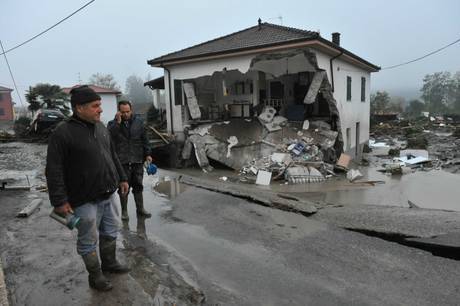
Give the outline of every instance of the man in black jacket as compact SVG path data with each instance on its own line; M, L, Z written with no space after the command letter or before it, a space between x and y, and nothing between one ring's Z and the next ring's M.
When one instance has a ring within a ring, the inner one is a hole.
M143 165L144 161L151 162L150 152L148 139L145 131L143 122L138 116L134 116L132 112L132 104L128 101L120 101L118 104L118 111L114 120L110 121L108 125L118 156L128 178L129 184L132 190L136 206L137 215L145 217L152 217L144 208L143 199L143 176L144 172ZM127 210L128 194L119 193L122 212L122 220L129 220Z
M116 240L120 225L117 208L114 202L114 192L118 189L120 193L126 194L129 188L126 176L114 148L108 131L100 121L101 107L101 99L89 86L81 86L71 90L71 101L73 116L57 126L49 141L46 168L46 176L50 200L56 213L63 215L73 213L81 219L78 225L77 251L82 257L89 275L88 279L90 287L103 291L111 290L112 286L102 272L125 273L129 271L128 267L119 263L116 258ZM96 250L99 239L100 263Z

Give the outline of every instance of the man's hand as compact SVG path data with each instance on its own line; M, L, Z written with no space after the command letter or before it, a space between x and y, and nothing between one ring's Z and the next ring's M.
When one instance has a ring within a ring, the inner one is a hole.
M147 161L145 162L151 163L152 161L152 157L150 156L146 156L145 160Z
M67 202L66 202L62 205L54 208L54 210L55 212L61 215L66 215L73 212L71 205Z
M126 195L128 192L129 188L129 184L126 182L121 182L119 185L119 190L122 195Z
M121 113L122 112L118 111L115 116L115 118L118 124L120 124L122 119L121 117Z

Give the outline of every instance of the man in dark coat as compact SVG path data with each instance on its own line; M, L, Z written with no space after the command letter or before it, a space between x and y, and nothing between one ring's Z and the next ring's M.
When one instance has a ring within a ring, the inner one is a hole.
M120 226L118 209L115 204L115 192L117 188L121 194L126 194L129 188L126 176L114 148L109 132L100 121L100 115L102 111L100 97L89 86L80 86L71 90L71 102L73 113L71 118L59 124L50 138L48 147L46 167L46 176L50 200L55 212L64 216L72 212L81 219L78 225L77 251L82 257L89 275L88 279L90 287L102 291L112 290L112 285L102 272L125 273L129 271L128 267L119 263L116 258L116 240ZM96 251L99 239L100 261Z
M108 125L118 156L128 178L129 184L132 190L136 206L137 216L152 217L144 208L143 197L143 180L144 170L143 165L144 161L149 162L153 161L151 160L149 144L143 121L137 116L133 115L132 110L132 104L128 101L120 101L118 104L118 111L114 120L110 121ZM127 209L128 198L128 194L119 193L122 212L122 220L129 220Z

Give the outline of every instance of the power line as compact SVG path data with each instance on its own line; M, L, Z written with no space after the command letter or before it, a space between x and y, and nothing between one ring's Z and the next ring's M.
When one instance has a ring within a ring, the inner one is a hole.
M441 51L459 42L460 42L460 39L457 39L457 40L445 46L427 54L423 56L407 62L391 66L387 67L381 68L381 70L393 69L394 68L418 61L432 55Z
M60 24L86 7L96 0L92 0L69 15L55 24L36 35L20 44L5 51L1 51L4 52L0 54L0 55L5 54L18 48L22 46L40 36L47 32L53 28Z
M0 41L0 46L2 50L5 60L9 70L10 74L11 77L17 94L22 107L24 106L23 102L21 97L17 86L15 80L10 66L5 52L1 40Z

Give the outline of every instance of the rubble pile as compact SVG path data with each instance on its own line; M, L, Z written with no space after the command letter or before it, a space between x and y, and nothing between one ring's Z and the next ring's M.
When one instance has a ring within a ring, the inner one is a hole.
M186 160L190 158L193 149L199 165L205 172L212 171L209 159L218 161L231 168L239 171L241 180L265 184L269 184L271 180L284 180L292 184L320 182L333 175L337 156L334 146L339 133L332 130L330 124L320 120L316 121L292 122L281 116L275 116L276 110L272 107L266 107L257 118L247 119L233 119L229 121L202 125L189 131L182 153L182 158Z
M399 174L408 172L406 167L424 169L438 169L442 168L450 172L455 173L460 170L460 153L458 153L460 148L460 124L452 120L448 117L428 117L410 121L406 120L382 123L371 127L371 134L370 147L373 155L382 156L390 156L394 158L392 163L384 163L382 171L395 174ZM409 148L413 152L407 153Z

